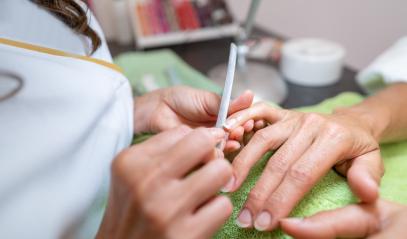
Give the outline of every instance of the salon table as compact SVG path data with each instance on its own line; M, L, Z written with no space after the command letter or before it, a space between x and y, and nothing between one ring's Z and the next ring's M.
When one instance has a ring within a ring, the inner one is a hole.
M349 67L345 67L341 78L336 84L323 87L307 87L294 84L287 82L288 96L281 105L283 108L292 108L317 104L318 103L325 99L333 97L342 92L348 91L352 92L363 93L355 81L355 71ZM187 63L202 73L206 75L211 69L219 64L227 62L229 50L229 46L233 39L231 38L224 38L220 39L201 42L189 43L167 47L175 52ZM129 51L133 51L137 50L134 45L120 45L116 43L110 42L109 47L113 56ZM274 35L258 29L256 29L255 34L259 36L269 35L274 36ZM153 51L160 48L154 48ZM149 49L144 51L149 51Z

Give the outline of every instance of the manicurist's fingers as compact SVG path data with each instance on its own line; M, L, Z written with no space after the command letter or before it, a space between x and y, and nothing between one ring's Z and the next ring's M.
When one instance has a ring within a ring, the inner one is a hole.
M212 238L213 234L224 224L231 214L233 207L231 201L225 196L218 196L207 203L198 210L192 217L189 221L191 226L191 230L194 230L198 235L192 238ZM206 226L199 226L204 225Z
M162 132L162 133L155 135L144 142L142 144L144 152L153 155L157 155L162 153L168 151L168 149L175 145L175 144L193 130L186 126L180 126L170 130Z
M281 220L281 226L284 231L295 238L302 239L332 239L340 237L341 238L363 238L376 232L380 227L380 223L379 210L375 204L367 205L369 204L363 205L353 205L330 211L322 212L308 218L302 219L298 219L294 218Z
M166 158L163 158L160 167L167 173L171 175L178 176L183 176L196 166L206 160L207 156L212 153L213 154L216 144L224 139L225 133L222 129L214 128L207 129L205 128L199 128L192 131L171 148L166 155Z
M223 159L216 159L209 162L198 170L195 171L185 179L182 183L186 193L185 194L186 206L197 207L220 191L228 182L230 180L232 173L232 168L230 164L227 160Z

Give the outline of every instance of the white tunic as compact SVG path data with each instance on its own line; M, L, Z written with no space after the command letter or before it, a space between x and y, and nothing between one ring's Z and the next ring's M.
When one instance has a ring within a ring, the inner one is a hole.
M118 152L129 145L132 136L133 110L131 91L127 79L120 73L110 67L108 63L103 63L67 56L60 56L58 51L40 49L36 46L43 46L81 55L86 55L87 49L83 37L77 35L56 18L27 0L0 0L0 97L11 80L4 72L15 74L24 81L23 88L14 96L0 102L0 238L60 238L76 232L83 224L108 175L110 163ZM111 62L111 57L104 40L103 45L92 57ZM95 18L90 18L91 25L103 36ZM93 234L100 219L97 219L93 229ZM35 45L23 45L27 43Z

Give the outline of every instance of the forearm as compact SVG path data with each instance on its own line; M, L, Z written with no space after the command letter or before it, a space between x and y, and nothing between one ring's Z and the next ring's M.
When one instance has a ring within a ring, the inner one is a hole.
M407 138L407 83L398 83L400 84L395 84L372 96L360 103L351 107L335 111L336 114L348 113L353 115L361 120L370 128L373 136L381 142L388 142L400 140Z

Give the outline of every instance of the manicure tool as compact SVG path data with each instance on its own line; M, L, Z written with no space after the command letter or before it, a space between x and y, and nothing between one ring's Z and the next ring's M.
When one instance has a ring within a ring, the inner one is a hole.
M235 70L236 66L237 54L237 49L236 45L232 42L230 49L226 78L225 84L223 90L220 107L219 110L217 119L215 127L219 128L223 128L223 126L227 118L230 102L232 92ZM227 134L225 140L218 144L216 148L223 150L228 136Z

